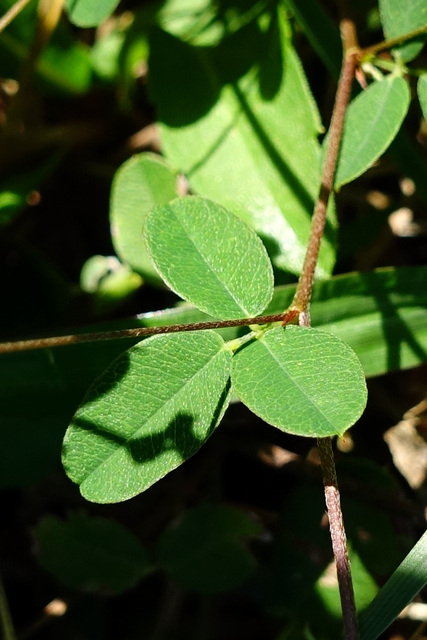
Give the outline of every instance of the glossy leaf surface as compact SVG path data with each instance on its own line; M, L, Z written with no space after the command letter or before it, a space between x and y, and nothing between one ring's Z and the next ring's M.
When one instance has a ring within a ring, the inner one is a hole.
M156 336L136 345L117 359L94 384L73 419L64 439L63 462L67 473L72 480L79 484L82 495L89 500L102 503L123 501L143 491L195 453L211 434L221 418L228 403L231 354L220 336L210 331L184 335Z
M97 26L112 14L119 3L119 0L66 0L65 7L69 18L72 23L79 27L93 27Z
M125 162L116 173L112 185L110 211L111 235L116 252L133 270L150 280L159 281L159 277L147 252L142 232L146 216L151 209L158 205L166 204L177 196L175 184L175 177L166 164L160 157L150 153L145 153L134 156Z
M73 513L66 522L54 516L46 516L37 527L34 533L39 551L38 557L41 565L61 582L71 588L83 589L87 591L108 591L118 593L131 587L150 570L150 563L147 551L142 546L137 538L122 525L116 522L92 517L78 513Z
M403 78L390 75L384 80L375 82L359 95L350 103L346 116L342 143L337 168L334 187L338 188L361 175L383 154L398 132L409 107L410 95L407 83Z
M203 311L222 319L229 319L256 315L262 312L270 301L273 291L273 273L267 253L260 239L240 218L213 202L197 197L188 197L178 199L165 206L154 209L146 218L145 235L150 256L162 277L171 289Z
M289 326L285 329L279 327L266 332L261 338L240 349L233 358L232 381L234 390L242 401L256 414L269 423L286 432L313 437L323 437L342 434L360 417L366 404L367 392L362 367L350 347L333 335L319 330Z
M254 20L219 43L216 47L196 46L191 39L184 41L164 31L153 32L150 59L151 94L158 109L163 150L175 169L184 172L193 190L200 195L215 200L237 214L253 227L263 240L275 266L299 274L305 252L312 212L320 181L320 149L316 138L321 130L319 116L300 63L290 41L289 27L282 11L277 15L272 11L263 14L263 20ZM326 236L321 249L317 275L328 275L331 271L335 260L334 239L334 216L331 210ZM172 80L164 83L164 73Z
M404 35L414 30L427 24L427 4L426 0L411 0L411 2L403 2L400 0L379 0L379 7L381 20L385 36L388 39ZM392 51L403 60L407 62L415 58L419 53L423 47L425 40L425 36L411 42L408 42L393 49Z
M247 537L258 535L262 532L262 527L251 519L244 513L227 506L203 504L187 513L174 529L164 532L159 545L159 561L177 582L187 588L203 593L216 593L235 588L244 582L256 569L256 560L245 547L244 542Z

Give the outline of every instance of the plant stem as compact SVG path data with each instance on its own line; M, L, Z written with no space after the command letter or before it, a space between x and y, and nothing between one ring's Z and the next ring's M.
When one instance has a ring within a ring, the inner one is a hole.
M108 340L128 338L144 338L149 336L161 334L224 328L243 326L267 324L280 322L284 325L292 321L297 315L297 310L291 310L285 313L232 320L203 322L152 327L140 327L136 328L103 332L78 334L7 342L0 343L0 354L13 352L65 346L75 344Z
M308 311L311 297L315 270L326 221L327 205L333 188L346 111L350 97L352 84L357 60L357 50L354 50L344 57L329 132L329 143L326 151L322 174L320 192L314 210L310 235L301 275L298 283L297 288L291 307L300 311Z
M3 583L0 576L0 623L2 632L2 636L3 640L17 640L17 637L14 628L8 604L4 588Z
M368 47L364 48L359 51L359 59L363 60L365 58L375 54L382 51L393 48L395 46L402 44L419 36L427 34L427 25L424 25L412 31L397 37L389 39Z
M326 505L328 514L331 540L336 565L338 582L343 614L344 636L346 640L358 640L359 636L354 594L351 576L351 571L348 553L347 542L340 501L340 497L335 467L332 445L332 438L317 438L317 444L321 463Z
M0 34L13 20L26 6L32 0L17 0L10 8L0 19Z
M328 201L333 189L346 112L350 98L352 85L359 56L358 40L354 22L351 20L348 0L340 0L339 5L341 14L340 27L343 43L344 55L329 132L329 140L323 166L320 190L314 210L310 235L302 271L291 307L299 311L299 326L310 327L310 305L316 265L318 260L319 250L325 227ZM331 438L318 438L317 442L321 461L325 498L329 521L331 540L336 566L343 618L344 636L346 640L359 640L358 626L346 536L340 502L340 498L335 468Z

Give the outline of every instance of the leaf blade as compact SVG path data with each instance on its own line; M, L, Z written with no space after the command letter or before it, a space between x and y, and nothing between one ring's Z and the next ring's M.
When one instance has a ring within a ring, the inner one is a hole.
M145 228L145 236L149 252L156 267L164 280L173 291L202 310L214 316L225 319L257 315L266 307L273 293L273 273L267 253L260 239L242 220L219 205L204 199L192 196L175 200L168 205L154 209L147 217Z
M340 435L359 418L366 404L367 392L362 368L353 351L344 342L332 335L319 330L288 326L285 330L279 327L266 332L261 338L242 348L233 358L232 377L233 388L241 400L255 413L267 422L286 432L311 437L321 437Z
M63 451L63 463L68 476L80 485L81 494L89 500L103 503L123 501L143 491L195 453L206 440L218 424L229 402L229 377L231 353L225 346L221 337L210 330L189 335L158 336L139 343L116 360L90 389L85 400L75 415L65 435Z
M381 81L373 83L350 103L345 120L343 136L335 179L335 188L339 188L362 174L381 156L391 143L398 132L409 107L410 97L408 86L404 79L396 76L390 76Z
M386 38L389 39L401 36L427 24L427 4L426 0L413 0L409 3L403 3L398 0L379 0L379 8L381 21ZM404 61L408 62L415 58L424 46L425 37L421 37L421 41L408 42L392 49L393 53Z

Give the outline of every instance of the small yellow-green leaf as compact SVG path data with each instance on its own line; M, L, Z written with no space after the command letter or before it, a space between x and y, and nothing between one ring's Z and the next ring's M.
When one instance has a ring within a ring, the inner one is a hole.
M229 400L229 379L232 355L221 337L212 331L154 337L139 343L119 357L92 386L69 426L64 440L63 463L68 476L79 485L83 496L94 502L107 503L123 501L140 493L178 466L197 451L211 434L221 419Z
M263 244L256 234L239 218L223 207L211 201L197 197L191 196L174 200L168 205L156 208L146 218L145 235L149 252L154 263L165 282L179 295L210 315L223 319L232 319L244 316L250 317L261 313L270 301L273 291L273 276L271 264Z
M256 414L269 423L283 431L303 436L320 437L340 435L357 421L365 408L367 396L366 383L361 365L352 349L340 339L333 335L319 330L290 326L285 329L280 327L266 332L261 338L241 348L233 357L232 382L235 391L241 400Z
M397 134L406 115L410 101L410 95L407 83L403 78L390 75L386 79L373 83L350 103L346 116L342 141L335 180L335 187L338 188L356 178L366 171L386 150ZM328 143L328 136L324 144Z

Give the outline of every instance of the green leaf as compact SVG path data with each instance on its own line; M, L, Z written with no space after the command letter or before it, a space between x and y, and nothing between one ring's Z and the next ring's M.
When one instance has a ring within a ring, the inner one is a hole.
M159 283L160 279L147 252L142 233L147 213L155 206L165 204L177 197L175 176L160 157L150 153L142 153L127 160L117 171L114 178L111 192L110 215L111 233L114 247L119 257L135 271L150 280Z
M131 587L151 570L148 554L134 535L123 526L116 522L75 513L70 515L67 522L53 516L45 517L35 529L34 534L39 551L38 555L40 564L66 586L87 591L107 590L115 593L119 593Z
M70 21L77 26L82 27L94 27L98 25L111 15L118 5L120 0L66 0L65 7Z
M150 255L161 276L171 289L203 311L222 319L229 319L257 315L265 309L273 294L273 273L267 253L260 239L242 220L216 203L197 197L191 196L175 200L168 205L154 209L146 218L145 235Z
M274 265L279 269L299 273L303 262L313 208L320 184L320 150L317 137L321 129L320 119L299 60L292 46L284 13L281 9L279 14L265 12L258 21L252 20L248 25L225 39L216 47L199 47L159 30L153 31L150 58L150 87L153 100L157 106L163 150L174 168L186 175L193 190L200 195L213 199L244 219L264 241ZM334 239L334 215L331 207L326 235L322 245L317 273L320 277L330 274L335 260ZM163 82L166 74L170 82Z
M360 616L360 640L376 640L396 618L406 605L410 603L419 592L427 583L427 532L420 539L396 570L372 602Z
M162 535L159 545L159 561L178 583L189 589L204 593L217 593L238 587L252 574L256 567L256 563L253 557L243 544L245 538L258 535L262 532L262 527L242 512L227 506L203 504L188 512L174 529L168 530Z
M356 356L349 346L331 334L314 329L289 326L285 329L280 327L266 332L263 336L240 349L233 358L232 379L234 390L242 401L257 415L270 424L286 432L311 437L323 437L342 434L357 421L366 406L367 392L362 368Z
M376 376L392 371L413 367L427 360L427 315L425 311L427 303L427 267L417 267L415 268L393 268L381 269L368 273L347 274L333 278L329 281L317 283L313 291L311 313L313 326L330 331L350 345L360 359L366 376ZM291 302L294 292L294 287L278 287L266 313L276 313L288 307Z
M423 73L419 78L417 85L417 92L424 119L427 120L427 73Z
M381 81L375 82L353 100L349 106L345 120L343 136L335 180L335 187L339 188L362 174L383 154L395 137L399 130L407 112L410 101L410 95L407 83L404 79L396 76L391 75ZM328 143L327 136L324 146Z
M285 0L286 5L288 6L310 43L333 77L338 77L340 72L342 56L342 46L338 28L336 23L334 23L321 5L317 0Z
M385 37L389 39L401 36L427 24L427 0L411 0L411 2L403 2L400 0L379 0L380 15ZM408 62L415 58L423 48L425 37L422 36L416 40L394 48L393 53L404 61Z
M118 358L92 386L69 426L64 440L63 463L68 476L80 486L81 493L88 500L103 503L124 501L140 493L178 466L197 451L211 434L221 419L229 400L229 381L231 354L220 336L211 331L153 337L135 346Z

